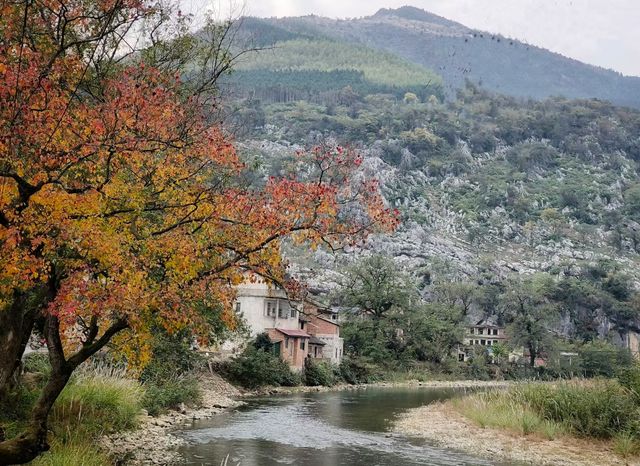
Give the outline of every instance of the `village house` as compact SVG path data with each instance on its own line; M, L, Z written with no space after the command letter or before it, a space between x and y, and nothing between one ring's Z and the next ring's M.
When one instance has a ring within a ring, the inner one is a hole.
M310 299L300 302L291 301L284 290L257 277L237 286L236 311L245 321L250 338L254 338L261 333L267 333L274 345L274 351L295 370L301 370L307 357L326 361L338 365L342 359L343 341L340 337L337 313L317 301ZM246 343L246 337L224 343L223 350L229 352L238 352Z
M505 343L508 339L505 333L505 328L498 325L492 318L484 318L474 324L467 326L463 341L463 345L458 348L458 359L462 362L468 360L471 356L473 347L490 347L500 343ZM486 348L488 349L490 353L490 348Z
M303 311L300 318L300 328L312 335L311 347L309 353L312 358L325 360L333 364L340 364L342 358L344 345L343 340L340 336L340 325L338 321L338 313L332 309L313 298L307 298L303 304Z

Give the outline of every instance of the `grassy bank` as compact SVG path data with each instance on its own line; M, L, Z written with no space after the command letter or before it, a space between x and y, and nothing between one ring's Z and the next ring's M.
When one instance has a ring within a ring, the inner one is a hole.
M139 383L126 377L122 370L106 367L90 366L78 372L61 394L52 411L49 422L51 450L30 463L39 466L93 466L112 464L110 458L96 447L95 441L101 434L135 428L137 424L136 419L141 410L144 391ZM3 403L0 412L0 423L5 427L7 436L10 437L21 431L42 385L46 381L48 369L45 359L37 356L27 363L27 371L21 383Z
M87 466L112 464L113 460L96 446L96 439L106 434L136 429L139 416L145 410L154 415L162 413L181 404L194 405L200 400L200 390L195 381L187 378L165 378L160 384L154 379L142 383L132 378L124 369L106 364L95 364L84 367L75 374L54 405L49 420L51 450L35 460L33 465L66 466L83 465ZM32 407L48 377L49 367L46 355L35 354L26 359L25 372L20 383L0 405L0 425L4 427L7 437L13 437L24 428Z
M633 457L640 453L640 405L638 396L634 389L625 386L614 380L583 380L552 383L528 383L516 384L507 390L481 393L454 400L451 403L455 410L479 426L506 430L514 435L533 436L547 440L553 440L563 437L574 437L602 441L613 451L624 458Z

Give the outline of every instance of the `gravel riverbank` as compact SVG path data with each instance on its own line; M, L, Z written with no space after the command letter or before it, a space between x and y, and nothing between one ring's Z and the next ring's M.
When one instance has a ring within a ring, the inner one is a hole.
M503 430L479 427L456 411L447 401L412 409L399 418L395 426L397 432L409 436L426 438L440 446L464 451L493 460L514 461L538 465L589 466L638 465L638 463L624 460L616 456L610 449L606 443L591 439L587 440L566 437L550 440L507 432Z
M194 409L184 407L177 411L171 411L167 414L155 417L142 413L139 420L139 427L133 431L127 431L103 437L100 442L102 448L114 458L116 464L137 466L138 465L169 465L178 464L181 458L176 449L184 444L184 440L172 433L183 425L194 420L208 418L237 407L245 403L237 399L246 395L217 375L208 375L201 379L202 397L202 405Z

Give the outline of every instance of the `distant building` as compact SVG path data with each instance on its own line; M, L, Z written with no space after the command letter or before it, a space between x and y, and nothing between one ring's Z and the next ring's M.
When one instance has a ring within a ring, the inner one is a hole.
M274 344L274 352L282 357L293 369L302 370L306 356L336 364L341 362L343 351L343 340L340 336L340 327L338 321L338 314L327 306L312 298L306 299L303 303L290 300L284 290L257 277L237 286L236 312L246 323L251 338L266 332ZM246 338L237 338L222 345L224 352L237 352L246 345Z
M311 357L325 360L333 364L340 364L342 359L344 342L340 335L340 326L338 320L338 313L327 306L312 298L308 298L303 304L303 310L300 320L300 328L314 336L314 351L310 353Z
M310 335L303 330L297 329L270 328L266 330L274 346L274 353L277 354L294 369L301 370L304 366L304 361L308 354Z
M462 345L458 347L458 360L462 362L468 360L472 356L474 347L486 347L490 353L490 347L499 343L506 343L508 338L505 332L505 327L499 325L491 318L484 318L477 322L466 327ZM509 355L510 361L513 355Z
M483 346L491 346L506 341L505 328L496 324L493 320L487 318L479 321L475 324L467 327L464 339L464 344L470 346L478 345Z

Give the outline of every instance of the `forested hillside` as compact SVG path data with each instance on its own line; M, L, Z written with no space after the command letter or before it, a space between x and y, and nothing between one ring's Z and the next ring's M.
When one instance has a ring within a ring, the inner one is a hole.
M552 96L562 96L570 98L600 98L621 105L640 107L640 77L624 77L620 73L589 65L513 39L472 29L416 8L403 7L396 9L382 9L372 16L353 19L337 20L313 16L290 18L250 18L245 21L245 30L257 38L259 46L287 46L286 41L302 39L338 40L391 53L412 63L434 70L443 78L444 89L450 97L468 80L487 89L517 97L545 98Z

